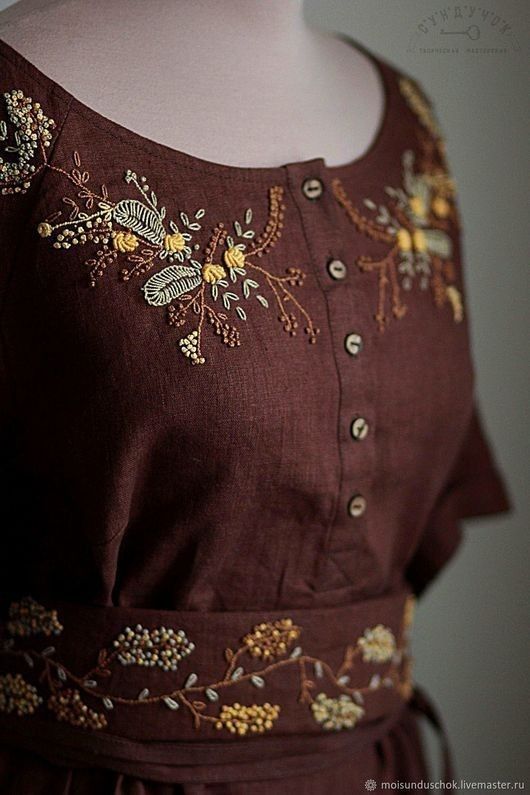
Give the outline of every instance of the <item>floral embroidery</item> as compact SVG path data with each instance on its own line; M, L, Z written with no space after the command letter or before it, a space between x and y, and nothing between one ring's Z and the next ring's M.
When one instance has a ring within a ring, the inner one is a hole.
M0 651L15 658L21 657L32 669L40 666L39 680L48 691L46 706L60 720L82 728L98 730L106 728L113 710L122 705L138 706L158 704L175 712L182 707L190 713L195 729L199 730L204 724L242 736L271 730L285 707L271 702L243 704L239 702L222 703L221 698L237 683L265 692L271 672L295 666L299 673L298 703L307 704L315 722L325 730L353 728L365 715L365 698L380 688L391 687L403 698L409 698L412 691L411 660L408 654L408 636L413 613L414 595L409 595L405 602L399 638L389 628L379 624L365 629L363 635L345 647L341 663L335 671L325 660L303 651L300 645L293 646L304 630L289 618L259 623L243 636L237 649L226 648L223 653L227 666L217 682L200 683L198 673L189 673L181 685L161 694L152 694L147 686L134 699L106 691L100 681L111 676L113 664L159 667L168 672L176 672L178 663L195 649L184 631L165 627L147 629L140 625L125 628L109 646L98 651L96 665L82 675L68 670L55 656L57 650L49 646L42 650L16 647L19 625L11 620L6 626L11 637L4 641ZM41 694L19 674L0 676L0 712L32 715L44 700ZM54 617L54 628L59 627L56 612L47 610L29 597L21 602L11 604L9 615L20 613L20 604L31 605L31 634L44 633L50 628L50 616ZM351 681L356 659L361 662L385 667L363 680ZM99 711L89 706L85 699L95 700L105 711ZM246 658L259 661L260 665L247 667ZM318 694L314 697L311 692L316 686L313 677L319 681ZM325 684L334 689L333 693L326 693Z
M167 219L167 209L161 206L146 177L128 169L124 176L125 182L136 189L141 198L122 198L113 202L105 185L97 189L90 187L90 173L82 167L79 152L73 152L73 168L69 171L51 165L47 166L68 180L76 189L75 198L65 196L62 201L69 209L69 219L61 220L61 210L38 224L37 231L42 238L50 239L54 247L62 250L89 244L99 246L94 256L86 259L92 287L118 259L126 262L119 275L123 282L142 276L162 261L171 263L148 278L141 288L146 302L153 307L166 307L166 319L170 326L179 328L191 319L197 324L178 341L180 352L194 364L204 364L206 360L202 350L202 335L207 322L227 347L240 346L240 330L229 321L229 313L234 312L239 320L247 321L247 313L242 304L256 299L261 306L269 308L269 300L261 291L259 279L267 286L276 305L283 330L295 337L301 317L310 343L315 343L319 331L290 288L302 286L306 275L299 267L287 267L284 276L277 276L257 262L272 250L281 236L285 209L282 186L274 186L269 189L269 212L266 225L259 236L251 226L254 211L247 207L243 220L234 219L232 233L219 221L212 229L202 257L198 259L199 243L194 242L206 210L199 208L191 216L182 209L178 214L178 221Z
M396 648L394 635L391 630L379 624L371 629L366 629L364 634L358 641L358 645L362 651L363 660L366 662L385 662L392 658Z
M339 730L345 728L353 728L359 719L363 717L364 713L364 709L357 704L352 698L344 694L336 698L332 698L321 692L316 697L311 706L314 718L325 729L330 729Z
M452 240L448 232L451 223L458 224L454 202L455 190L454 182L444 169L436 164L430 143L425 138L421 171L415 171L416 156L411 149L404 151L402 159L403 187L384 187L390 200L378 205L368 198L363 201L369 210L376 214L375 219L366 216L353 204L340 180L336 177L332 182L332 188L335 196L359 231L373 240L387 245L387 252L378 260L364 255L357 258L357 265L364 273L377 272L379 292L377 310L374 316L382 332L388 321L386 313L386 290L390 283L392 314L397 319L402 318L408 310L401 297L401 290L410 291L415 281L419 281L419 288L424 291L430 286L433 293L435 305L440 307L448 303L452 309L453 319L456 323L463 321L463 305L461 293L454 283L456 276L454 264L451 259L453 252Z
M118 660L123 665L141 665L149 667L158 666L167 671L176 671L179 661L189 655L195 647L193 643L189 641L183 630L174 631L173 629L164 627L149 630L138 624L134 630L127 626L114 642L114 646L118 653Z
M12 602L9 609L9 620L7 625L8 631L11 635L17 635L22 637L41 633L47 636L54 634L57 635L63 630L63 625L58 621L57 610L48 611L31 597L25 597L19 602Z
M3 152L0 156L0 191L2 195L26 192L34 175L46 164L46 150L50 145L52 138L52 131L56 126L55 121L45 115L39 103L26 96L19 89L3 93L9 123L15 129L11 143L6 121L0 121L0 144L4 143ZM42 160L40 167L35 163L39 150Z
M18 716L31 715L42 702L42 698L38 695L37 690L34 686L27 682L21 674L13 674L0 675L0 711L9 714L14 712Z

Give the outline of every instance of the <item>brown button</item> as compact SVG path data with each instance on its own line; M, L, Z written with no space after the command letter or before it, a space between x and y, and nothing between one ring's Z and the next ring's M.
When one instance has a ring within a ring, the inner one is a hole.
M323 185L321 180L317 178L307 178L302 184L302 191L306 198L313 200L318 198L322 195L323 189Z
M350 355L355 356L359 354L362 349L363 344L361 335L357 333L349 333L345 338L344 344L347 351Z
M329 261L327 266L328 272L332 278L337 280L344 279L347 274L347 269L345 265L342 261L337 259L334 259Z
M359 494L355 494L350 500L348 504L348 511L349 515L355 518L359 517L365 512L367 505L365 498Z
M353 419L351 424L350 429L352 437L356 440L362 440L367 436L369 428L368 424L365 418L361 417L357 417Z

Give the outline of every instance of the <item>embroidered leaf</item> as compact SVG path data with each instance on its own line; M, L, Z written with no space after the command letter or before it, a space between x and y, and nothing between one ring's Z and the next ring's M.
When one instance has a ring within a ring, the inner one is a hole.
M150 198L153 206L156 207L158 202L157 197L154 192L151 192Z
M300 646L296 646L292 651L290 655L288 656L291 658L296 658L300 656L302 652L302 648Z
M260 295L256 295L257 300L265 307L268 308L269 304L266 298Z
M55 653L56 649L52 646L48 646L50 647L47 647L41 652L42 656L49 656Z
M245 222L247 225L251 223L252 219L252 210L253 209L249 208L246 210L245 217Z
M224 287L228 287L229 286L227 281L224 279L219 279L217 282L217 284Z
M230 301L232 300L236 301L240 299L239 298L236 294L230 292L226 292L223 296L223 304L225 308L229 310L230 308Z
M235 273L235 269L230 269L230 277L232 282L236 282L237 280L237 274Z
M180 215L182 222L185 226L188 226L189 222L189 218L187 214L185 212L181 212Z
M351 678L347 675L344 675L340 677L337 680L339 684L345 685L349 683L350 679Z
M196 230L200 230L201 227L200 224L196 223L190 223L188 226L189 229L196 231Z
M433 230L427 229L423 231L428 250L444 258L448 258L451 254L452 248L452 242L450 237L444 232L440 230Z
M235 654L231 648L226 648L224 651L224 655L227 662L230 662Z
M180 265L171 265L149 278L142 288L146 301L150 304L156 306L164 306L185 293L198 287L202 280L202 276L196 269Z
M66 673L62 667L58 667L57 669L57 673L59 678L61 681L65 681L67 680L67 676Z
M205 210L202 208L198 210L197 211L195 214L195 218L198 219L202 218L205 214Z
M314 667L315 673L318 678L322 678L324 673L322 663L318 660L314 662Z
M359 691L354 691L352 694L353 699L357 703L361 705L364 703L364 699L362 695Z
M236 680L240 678L244 672L244 671L243 667L239 666L233 672L231 676L231 680Z
M241 319L246 320L247 318L247 316L244 310L241 306L237 306L236 308L236 312Z
M116 222L125 227L135 232L156 245L160 245L165 235L165 229L157 213L138 200L125 199L119 202L115 207L113 211L113 216Z
M364 203L369 209L374 210L376 209L376 204L370 199L366 198L365 200L364 198Z
M170 697L166 695L163 699L163 700L167 707L172 710L176 710L180 707L179 703Z
M198 682L198 677L196 673L190 673L186 680L185 679L184 687L186 688L191 687L196 684L197 680Z
M149 696L150 692L148 688L144 688L139 694L138 696L138 700L144 700Z
M212 299L217 300L218 296L218 288L217 284L213 284L211 288Z
M261 677L257 675L252 675L251 677L251 681L256 687L263 688L265 684L265 680Z
M81 161L79 153L76 149L73 153L73 157L74 163L79 169L81 165Z
M241 236L243 231L242 228L242 227L238 220L234 221L234 228L236 232L237 236Z
M376 689L380 686L381 678L379 674L374 674L371 678L369 683L369 687L372 689Z
M111 699L107 697L104 697L102 701L106 709L110 710L114 709L114 705Z
M226 243L228 248L232 248L235 246L235 242L233 237L230 235L228 235L226 239Z
M219 700L219 696L217 692L211 688L206 688L205 692L208 699L211 701L215 702Z
M85 680L83 683L84 686L88 688L93 688L97 687L97 682L94 680L88 679L90 680Z
M252 238L255 236L255 232L252 230L247 230L242 236L242 237L247 238Z

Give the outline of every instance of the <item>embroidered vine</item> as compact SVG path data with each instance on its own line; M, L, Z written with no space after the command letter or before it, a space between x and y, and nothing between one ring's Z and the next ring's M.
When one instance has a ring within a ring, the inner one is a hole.
M394 688L403 699L408 699L412 693L411 659L408 653L408 639L415 603L414 595L405 600L403 615L397 637L390 628L380 624L367 628L361 636L345 647L341 662L335 670L325 660L304 651L298 643L304 629L288 617L255 625L240 640L238 648L224 650L225 669L216 682L201 683L196 672L189 673L181 685L154 695L147 686L134 698L127 698L107 691L101 683L110 676L113 665L153 667L158 666L170 674L178 671L180 661L195 651L195 646L184 630L165 627L125 627L108 648L99 649L95 666L83 674L70 671L56 657L56 650L52 645L42 649L18 647L16 638L60 633L63 629L56 612L47 610L30 596L11 603L6 627L11 637L4 641L1 652L13 658L21 658L33 670L40 666L39 683L42 693L20 673L0 675L0 712L26 716L34 715L43 703L60 720L82 728L98 730L107 727L113 711L123 705L136 706L157 705L175 712L182 709L188 712L197 731L205 725L241 736L271 730L287 706L270 702L242 704L238 701L229 703L230 689L237 683L244 683L251 690L266 692L269 676L273 671L296 667L299 675L298 702L307 706L313 719L325 730L352 728L365 716L365 699L380 688ZM355 660L381 666L381 670L360 681L352 681ZM325 691L330 686L334 694Z
M52 139L52 131L56 126L55 121L45 115L39 103L24 95L22 91L16 89L3 93L9 127L5 120L0 120L0 191L3 195L19 193L25 193L29 187L32 179L47 163L47 151ZM38 164L38 153L42 159Z
M140 197L112 200L105 185L97 189L90 187L90 173L82 167L79 152L73 152L73 168L69 171L52 165L48 167L66 178L76 189L75 197L65 196L62 201L69 209L69 219L60 221L63 212L59 211L37 225L40 236L51 240L57 250L88 244L98 244L96 255L86 260L92 287L111 265L124 258L126 265L119 270L122 282L143 275L165 260L171 264L153 274L141 287L146 302L153 307L166 307L166 318L170 326L178 328L191 321L194 327L178 340L180 351L194 364L204 364L203 334L207 323L228 347L240 346L240 329L229 321L229 313L234 312L239 320L247 321L247 311L242 305L255 299L264 308L269 308L269 299L262 292L260 282L268 288L285 331L295 337L301 319L310 343L315 343L319 331L291 288L303 286L306 274L299 267L288 267L280 277L260 264L261 259L273 249L282 234L285 209L282 186L273 186L268 190L269 204L268 219L260 235L252 228L253 210L247 207L242 220L236 219L232 222L233 231L229 231L221 221L214 225L201 257L197 253L201 246L195 239L206 211L200 207L191 216L182 209L178 214L178 221L168 220L166 208L161 206L146 177L128 169L124 176L125 182L135 188Z
M454 202L455 188L453 180L438 162L432 149L437 147L437 142L422 136L422 152L417 169L415 152L409 148L402 155L402 187L385 186L388 202L377 204L370 198L364 198L364 204L376 217L368 217L352 202L339 178L332 179L332 188L334 195L360 233L387 246L381 259L360 255L355 262L362 271L378 273L378 302L374 317L380 330L384 330L388 322L387 309L387 289L389 285L391 310L394 318L401 319L408 309L400 291L410 291L416 281L422 291L431 288L435 305L441 307L448 303L451 308L454 322L462 322L464 313L462 297L456 285L456 269L452 260L453 242L449 233L451 226L458 227L458 219Z

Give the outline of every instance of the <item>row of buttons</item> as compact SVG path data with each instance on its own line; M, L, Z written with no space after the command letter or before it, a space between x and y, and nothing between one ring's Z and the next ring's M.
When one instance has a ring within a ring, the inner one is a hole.
M317 199L322 195L324 188L322 181L317 178L306 178L302 184L302 191L305 197L311 200ZM351 421L350 430L352 438L357 441L365 439L369 430L369 424L363 416L357 416ZM366 510L367 502L364 496L360 494L354 494L350 499L347 506L348 514L354 518L362 516ZM358 356L363 347L363 341L360 334L352 332L345 337L344 343L346 351L353 357ZM337 280L344 280L347 275L347 266L339 259L334 258L327 263L327 271L331 278Z

